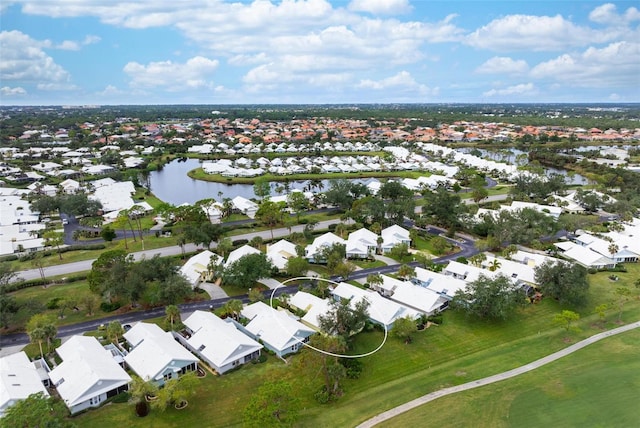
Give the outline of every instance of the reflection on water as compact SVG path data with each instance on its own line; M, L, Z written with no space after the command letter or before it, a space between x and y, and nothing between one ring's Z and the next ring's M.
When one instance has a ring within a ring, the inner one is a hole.
M218 200L240 196L251 199L256 197L251 184L229 184L196 180L188 177L187 173L192 170L201 166L201 162L196 159L188 159L184 161L173 161L165 165L162 170L151 172L150 177L151 191L162 201L175 205L186 203L191 204L203 199L212 198ZM293 181L289 182L290 189L305 189L309 183L308 179L303 181ZM284 182L271 182L271 194L275 196L284 186ZM323 191L329 188L329 180L321 180Z

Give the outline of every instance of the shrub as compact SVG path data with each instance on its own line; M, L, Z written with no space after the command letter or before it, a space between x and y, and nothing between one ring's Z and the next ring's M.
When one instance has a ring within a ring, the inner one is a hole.
M60 308L59 307L59 303L62 298L60 297L56 297L49 300L46 305L47 309L51 310Z
M118 302L111 302L113 303L107 302L102 302L100 305L101 310L104 312L111 312L116 310L120 308L121 304Z
M329 224L327 228L329 232L334 232L337 226L337 224L335 223L331 223L333 224Z
M238 239L233 241L232 240L232 245L235 246L241 246L247 244L248 244L249 241L246 239Z
M262 354L258 357L257 361L260 363L263 363L267 361L267 356L261 353Z
M363 368L363 364L359 359L345 358L341 358L339 361L341 365L345 367L346 371L346 376L350 379L358 379L362 372Z
M113 397L112 402L115 403L125 403L129 401L130 395L128 392L122 392Z
M458 262L464 264L468 264L468 261L466 257L459 257L455 260Z

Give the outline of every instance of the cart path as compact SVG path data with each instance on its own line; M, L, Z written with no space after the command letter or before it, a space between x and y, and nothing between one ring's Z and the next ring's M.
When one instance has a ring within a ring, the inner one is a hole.
M596 334L573 345L530 363L508 371L452 387L446 388L424 395L406 403L381 413L365 421L357 426L357 428L369 428L403 413L441 397L459 392L468 390L504 380L514 377L538 368L561 358L587 346L608 337L640 327L640 320L639 321L604 332Z

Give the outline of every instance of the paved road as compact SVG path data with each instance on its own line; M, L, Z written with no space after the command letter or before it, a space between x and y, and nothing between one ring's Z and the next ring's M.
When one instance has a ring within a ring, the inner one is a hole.
M51 266L44 268L44 273L46 277L68 275L77 272L88 271L91 269L91 265L95 259ZM162 257L180 255L182 251L179 246L171 246L161 248L131 253L136 261L144 257L151 258L157 254ZM243 239L251 240L254 237L259 236L265 239L272 239L271 231L267 231L251 232L239 235L231 236L232 240ZM273 238L280 238L288 236L292 232L303 232L305 225L296 225L292 227L290 232L288 228L279 228L273 230ZM31 269L18 272L14 281L36 279L41 277L40 273L38 269ZM338 223L342 220L334 219L321 221L316 225L316 229L326 229L329 224ZM193 244L189 244L185 245L185 252L194 252L200 248ZM215 248L215 242L211 244L211 248Z
M57 337L61 338L76 335L80 335L88 331L95 330L102 324L107 324L112 321L120 321L122 325L148 319L160 317L165 315L165 307L158 307L145 311L113 315L105 318L59 327ZM209 310L221 307L229 300L236 299L249 303L248 295L244 295L182 304L178 305L181 313L191 312L197 310ZM24 333L14 333L16 334L0 335L0 348L22 345L26 345L30 342L28 336ZM284 293L293 294L299 290L297 285L283 287L275 291L274 296L276 297ZM270 298L272 290L263 291L266 300Z
M562 350L554 353L530 363L508 371L474 381L452 387L442 389L425 395L377 415L372 418L365 421L357 426L357 428L369 428L403 413L441 397L459 392L464 391L508 379L533 370L550 363L587 346L608 337L618 334L640 327L640 321L594 335Z

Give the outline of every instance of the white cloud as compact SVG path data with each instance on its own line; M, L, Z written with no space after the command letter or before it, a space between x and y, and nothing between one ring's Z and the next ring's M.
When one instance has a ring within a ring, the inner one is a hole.
M408 71L400 71L400 72L392 76L380 80L362 79L357 85L358 88L374 90L378 91L391 89L396 90L415 91L419 94L424 95L437 95L439 91L439 88L435 88L431 89L427 86L423 84L419 84Z
M603 48L590 47L582 53L564 54L554 59L536 65L531 71L531 76L538 79L548 79L563 82L572 86L581 87L621 87L628 86L638 88L640 84L640 43L622 42L615 42Z
M22 82L39 82L42 84L56 84L67 83L70 79L69 73L41 49L50 45L50 41L38 41L19 31L13 31L4 31L0 33L0 50L2 53L2 61L0 61L0 79L5 80L19 80Z
M182 64L170 61L154 62L144 65L134 62L130 62L124 66L123 71L131 77L130 86L137 88L163 88L169 91L177 91L187 89L194 89L207 87L211 88L213 84L211 80L212 75L218 66L218 61L199 56L191 58Z
M575 46L583 46L590 43L610 41L619 35L615 32L597 31L587 27L579 26L565 19L561 15L551 16L509 15L494 20L470 34L466 37L466 43L474 47L497 51L519 51L523 50L538 51L553 51Z
M489 74L495 74L499 73L510 74L520 74L528 71L529 67L526 61L522 60L515 60L509 57L492 57L484 63L479 66L475 71L476 73Z
M640 20L640 12L636 7L631 7L626 10L624 14L618 14L616 4L608 3L597 7L589 14L589 19L594 22L609 25L625 25Z
M93 35L87 35L82 42L83 45L88 45L97 43L101 41L101 39L99 36Z
M112 85L107 85L104 90L97 92L97 95L106 97L109 96L114 96L124 94L125 92Z
M76 51L80 50L80 45L79 43L75 41L66 40L61 43L55 46L56 49L65 50Z
M500 89L492 89L483 93L483 96L487 97L502 96L514 96L533 95L537 93L537 90L533 83L524 83Z
M412 7L407 0L352 0L348 6L349 10L360 12L367 12L378 15L391 15L407 13L411 11Z
M0 94L4 97L12 97L25 95L28 93L27 92L24 88L20 87L11 87L5 86L0 88Z
M78 89L76 85L70 83L54 82L47 83L38 83L36 86L38 90L49 91L66 91Z

